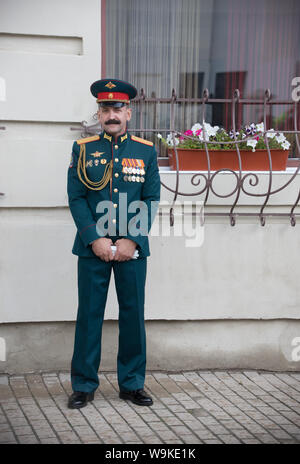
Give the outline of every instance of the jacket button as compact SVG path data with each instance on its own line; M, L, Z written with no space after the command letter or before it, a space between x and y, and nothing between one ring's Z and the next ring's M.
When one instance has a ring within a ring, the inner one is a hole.
M117 193L118 191L118 189L116 188L114 188L114 192Z
M117 149L118 149L118 145L115 145L114 148Z
M115 158L115 162L118 162L120 160L117 158Z
M111 220L113 221L111 222L116 223L116 219L115 218Z
M115 207L113 208L117 208L118 205L116 204L112 205Z
M119 175L118 173L115 173L115 174L116 179Z

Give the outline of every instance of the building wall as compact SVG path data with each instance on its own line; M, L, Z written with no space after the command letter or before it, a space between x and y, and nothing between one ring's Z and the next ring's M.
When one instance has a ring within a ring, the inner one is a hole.
M148 274L145 311L148 369L249 368L284 370L299 370L299 355L295 352L300 335L299 306L300 301L298 253L300 247L299 224L291 227L288 217L267 217L265 227L261 226L257 217L237 217L237 224L232 228L227 217L207 217L202 227L198 218L194 224L186 205L176 205L175 210L175 225L170 233L168 216L172 195L163 189L161 206L162 218L157 216L150 235L151 255L148 261ZM77 304L76 271L76 258L70 253L75 231L68 208L62 207L49 209L37 208L35 214L20 210L15 218L15 209L3 209L0 233L4 239L0 244L1 264L1 306L2 320L0 336L6 340L7 357L0 367L6 372L41 370L69 369L72 354ZM112 277L106 309L102 343L103 351L101 370L115 370L118 342L118 308ZM268 213L289 212L297 193L298 177L286 192L273 197L268 208ZM261 202L242 195L236 212L258 213ZM205 209L206 213L228 211L231 203L212 196ZM214 186L217 192L227 192L230 182L225 173ZM274 189L290 179L291 173L274 175ZM164 184L174 187L175 173L160 173ZM184 173L181 178L180 191L189 192L189 173ZM260 175L260 188L255 193L263 191L268 177L266 173ZM186 235L177 235L182 227Z
M175 320L299 318L300 296L300 269L296 250L300 250L300 236L297 225L291 228L288 218L274 217L267 218L265 227L261 226L257 217L238 218L236 226L230 226L228 217L209 217L201 228L200 217L194 225L183 197L179 197L175 209L175 228L169 228L169 213L173 195L162 187L161 205L162 219L157 216L150 235L151 253L147 284L146 318L150 320L160 319ZM6 206L1 213L0 233L2 238L0 245L1 267L1 322L60 321L75 320L77 307L76 257L70 254L75 234L75 227L66 203L64 182L60 189L56 185L57 207L18 208ZM267 212L288 212L296 198L300 175L288 188L270 198ZM233 200L219 198L211 193L204 212L228 212ZM241 194L237 212L258 212L262 199ZM234 176L221 173L212 186L216 193L227 193L234 188ZM112 278L107 304L106 319L118 319L118 307ZM287 182L293 174L288 172L273 174L273 190ZM189 181L191 174L181 173L180 192L194 192ZM249 189L253 193L261 193L267 190L268 173L261 173L259 187ZM161 171L162 182L171 187L175 185L175 173ZM191 196L187 199L191 202L201 202L203 196Z

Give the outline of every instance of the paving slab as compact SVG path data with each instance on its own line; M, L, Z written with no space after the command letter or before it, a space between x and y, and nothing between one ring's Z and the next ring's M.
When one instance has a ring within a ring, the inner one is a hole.
M202 370L196 371L165 372L149 371L146 376L145 389L152 397L154 402L151 407L142 407L119 398L116 372L106 372L99 374L100 385L95 394L94 400L81 410L70 410L67 406L68 397L72 392L69 373L59 371L12 375L0 374L0 444L85 444L89 443L112 444L257 444L269 443L294 444L300 443L300 374L296 372L277 372L246 370Z

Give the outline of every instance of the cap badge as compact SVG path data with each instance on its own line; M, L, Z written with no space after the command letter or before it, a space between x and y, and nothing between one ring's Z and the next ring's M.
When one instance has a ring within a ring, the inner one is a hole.
M109 93L108 96L109 99L113 99L113 93Z
M111 81L104 86L107 87L110 89L114 88L115 87L116 87L115 83L114 85Z

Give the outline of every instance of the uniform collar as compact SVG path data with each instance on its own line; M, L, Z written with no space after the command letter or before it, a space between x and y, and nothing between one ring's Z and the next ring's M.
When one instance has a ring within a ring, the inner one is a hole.
M128 132L126 132L118 137L116 141L115 140L113 136L109 134L105 131L103 131L103 139L105 139L109 141L109 142L113 142L120 145L121 144L127 140L128 140L129 137Z

